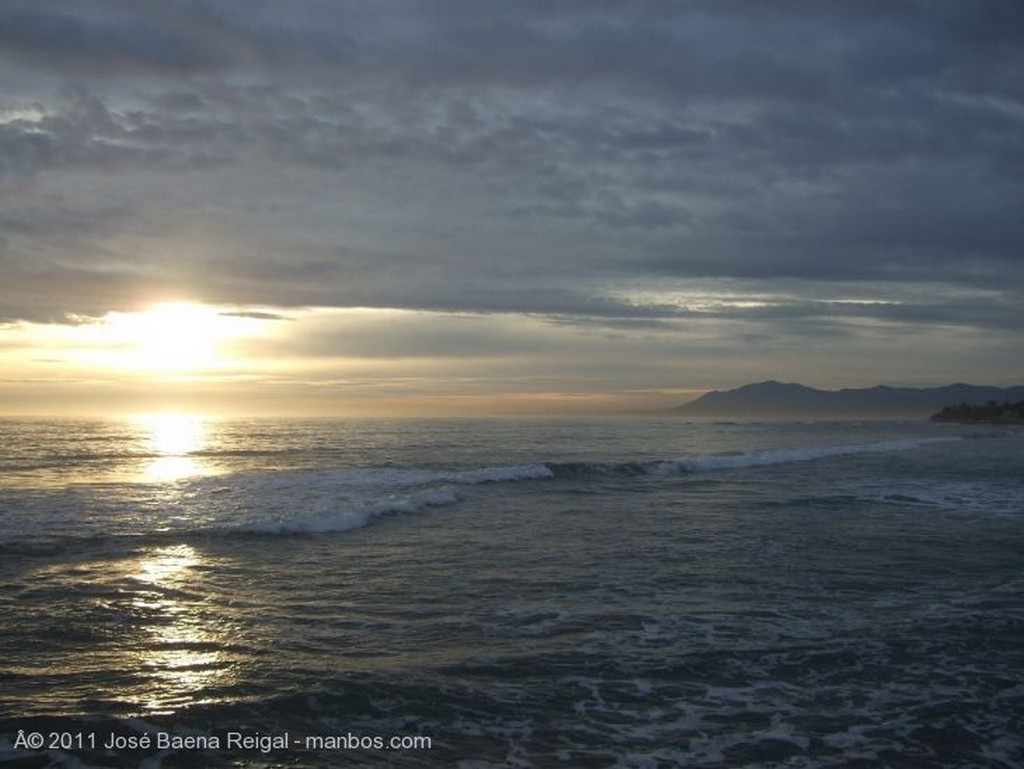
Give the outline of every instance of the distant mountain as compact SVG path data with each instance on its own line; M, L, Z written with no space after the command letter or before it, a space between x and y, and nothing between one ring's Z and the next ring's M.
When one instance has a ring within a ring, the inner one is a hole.
M882 385L860 389L822 390L795 383L783 383L774 380L745 385L728 391L712 391L673 410L677 413L695 416L747 416L770 417L807 416L888 416L927 417L946 406L963 403L978 404L994 401L1001 403L1005 400L1012 402L1024 399L1024 386L1005 388L959 384L926 388L890 387Z

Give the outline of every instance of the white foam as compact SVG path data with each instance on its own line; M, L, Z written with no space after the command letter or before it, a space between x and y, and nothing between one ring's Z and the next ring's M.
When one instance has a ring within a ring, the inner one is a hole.
M804 462L837 456L904 451L918 448L927 443L946 439L927 439L923 440L897 440L863 444L845 444L829 446L810 446L770 449L758 451L708 455L689 457L646 465L644 470L653 475L671 475L686 472L703 472Z
M905 506L1006 514L1018 514L1024 511L1024 486L1017 480L1003 480L983 483L950 481L939 477L931 479L904 480L896 484L861 484L857 489L851 489L851 494L867 501L879 503Z
M443 483L469 485L549 478L555 475L546 464L536 464L487 466L464 471L441 471L384 467L354 468L294 473L285 473L254 476L253 481L265 489L293 488L300 482L303 488L326 490L333 488L356 489L374 489L403 488Z
M372 519L385 514L396 513L413 513L426 508L455 504L459 498L454 488L445 486L426 489L417 493L348 506L341 504L337 509L314 514L298 515L292 518L257 522L240 527L241 531L266 534L320 533L347 531L364 526Z
M380 515L391 513L413 513L427 508L455 504L459 499L457 488L461 486L550 478L554 474L548 466L537 463L522 465L495 465L466 470L443 471L411 468L374 467L243 475L198 481L192 487L198 495L216 501L220 523L215 529L271 534L340 532L361 527Z
M227 528L252 533L274 534L339 532L362 527L378 516L391 513L413 513L431 507L450 505L459 501L457 486L551 478L553 473L545 464L488 466L464 471L444 471L392 468L350 468L326 471L270 474L235 478L234 488L226 489L221 478L213 490L220 496L234 496L249 508Z
M451 482L466 484L472 484L506 482L525 480L544 479L553 477L554 473L546 464L538 464L486 467L478 469L447 474L442 477Z

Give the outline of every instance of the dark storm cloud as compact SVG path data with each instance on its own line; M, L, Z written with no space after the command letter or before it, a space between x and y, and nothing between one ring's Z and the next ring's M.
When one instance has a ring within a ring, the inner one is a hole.
M640 321L688 315L686 309L610 298L607 288L625 280L683 282L698 279L877 281L908 287L920 282L991 290L999 296L986 307L960 303L865 303L855 313L887 322L963 323L1006 328L1024 285L1024 220L1017 212L1024 190L1024 8L1016 2L648 2L634 3L316 2L0 2L0 55L25 83L46 84L29 97L23 88L0 117L0 184L42 186L80 228L84 248L65 244L67 227L49 225L42 205L0 218L0 258L9 292L48 275L69 312L103 307L88 281L112 279L111 302L139 280L242 306L387 306L461 312L517 312ZM184 248L174 264L144 251L111 255L103 244L103 209L61 181L94 173L116 208L131 203L150 242L192 230L194 221L217 227L218 247L197 255ZM853 306L779 305L762 320L854 316ZM211 216L204 190L216 188L221 213ZM36 309L39 317L60 316L57 304ZM263 226L276 241L248 234Z

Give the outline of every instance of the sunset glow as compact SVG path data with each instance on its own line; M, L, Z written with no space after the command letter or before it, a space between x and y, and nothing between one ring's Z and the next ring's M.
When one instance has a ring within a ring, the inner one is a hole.
M139 312L111 312L94 323L78 328L83 337L93 345L88 355L93 362L136 374L171 375L186 375L223 368L230 363L230 342L254 332L260 323L252 319L227 316L213 307L188 302L161 303Z
M848 765L860 762L999 767L1020 765L1020 555L1024 545L1024 358L1024 0L531 2L271 0L0 0L0 708L0 764L27 766L570 766Z
M693 394L771 379L820 387L939 386L960 380L1006 386L1020 382L1022 190L1019 156L1024 117L1015 88L1019 46L990 41L1021 27L1013 13L954 3L940 12L820 9L788 4L757 11L689 3L601 5L411 4L383 14L371 3L176 3L43 3L14 0L0 4L0 129L0 411L10 414L122 413L169 409L317 415L439 413L543 413L671 409Z
M109 321L112 336L123 339L129 344L133 360L128 364L143 370L185 372L214 367L220 360L220 342L226 330L216 311L191 303L170 303L158 305L135 315L116 315Z

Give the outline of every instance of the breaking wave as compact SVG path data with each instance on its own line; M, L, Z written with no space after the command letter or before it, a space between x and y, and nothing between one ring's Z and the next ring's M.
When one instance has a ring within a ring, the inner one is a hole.
M556 476L578 476L588 473L603 474L663 476L731 470L746 468L797 463L848 455L897 452L916 449L928 443L960 439L954 438L931 438L922 440L899 440L860 444L851 444L828 446L810 446L691 456L667 460L658 460L646 462L600 463L565 463L548 465Z
M258 535L295 535L340 532L359 528L382 516L414 513L458 504L471 487L566 480L584 484L597 483L609 477L660 477L721 472L826 459L839 456L907 451L942 438L899 440L860 444L811 446L689 456L666 460L606 462L538 462L443 470L382 466L303 471L271 471L211 476L180 481L170 486L157 483L115 483L18 493L6 500L11 509L21 509L21 528L0 537L0 548L31 542L49 542L88 538L240 533Z

